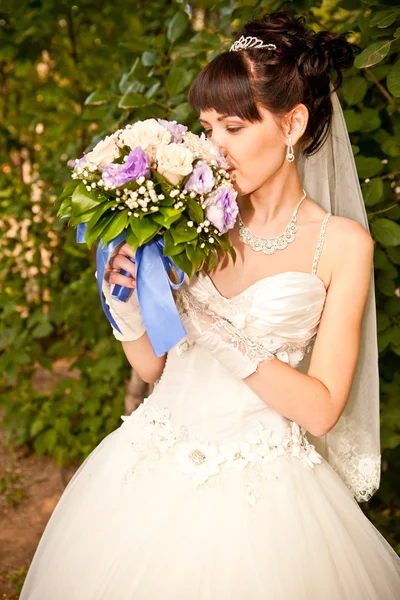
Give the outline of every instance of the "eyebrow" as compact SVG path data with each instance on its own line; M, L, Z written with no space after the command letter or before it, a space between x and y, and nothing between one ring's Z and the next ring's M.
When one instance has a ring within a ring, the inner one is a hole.
M221 116L217 118L217 121L221 121L226 119L230 117L235 117L235 115L230 115L226 114L226 115ZM199 122L201 123L205 123L209 124L209 122L203 119L199 118ZM236 117L239 118L241 117Z

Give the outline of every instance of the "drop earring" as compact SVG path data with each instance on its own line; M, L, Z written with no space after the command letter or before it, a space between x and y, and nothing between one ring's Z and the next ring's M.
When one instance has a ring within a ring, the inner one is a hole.
M287 151L286 158L289 162L293 162L295 157L294 156L292 141L292 139L289 135L288 140L288 147Z

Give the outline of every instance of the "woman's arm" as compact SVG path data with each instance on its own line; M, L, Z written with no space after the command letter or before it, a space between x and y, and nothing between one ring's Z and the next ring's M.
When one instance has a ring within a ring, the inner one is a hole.
M120 329L120 332L113 328L113 336L122 343L122 347L129 362L142 380L148 383L154 383L162 374L166 360L166 354L160 357L156 356L149 340L141 315L136 289L136 266L128 257L134 258L134 253L129 245L124 242L119 246L111 257L107 266L102 285L102 290L111 314ZM130 298L125 302L117 301L112 295L112 288L114 284L130 287L132 291ZM131 277L120 274L121 267L130 273Z
M312 435L321 436L333 428L343 411L349 396L359 354L362 319L367 299L373 265L374 242L369 233L358 223L345 219L345 226L341 223L343 243L339 246L331 281L313 349L308 373L304 374L277 359L261 363L258 370L245 379L245 383L269 405L308 430Z
M121 342L125 354L129 362L141 379L147 383L153 383L160 378L165 366L167 354L157 357L150 343L147 333L145 333L138 340Z

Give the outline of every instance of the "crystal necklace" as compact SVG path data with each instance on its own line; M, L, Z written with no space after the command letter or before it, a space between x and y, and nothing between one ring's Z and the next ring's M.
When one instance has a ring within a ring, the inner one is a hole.
M285 249L290 242L294 241L297 228L296 224L297 218L297 212L300 205L306 196L306 192L302 189L304 195L301 199L293 213L292 217L284 232L277 237L263 238L254 235L243 222L240 213L238 213L239 227L239 234L245 244L249 245L254 250L258 252L261 251L267 254L272 254L279 250Z

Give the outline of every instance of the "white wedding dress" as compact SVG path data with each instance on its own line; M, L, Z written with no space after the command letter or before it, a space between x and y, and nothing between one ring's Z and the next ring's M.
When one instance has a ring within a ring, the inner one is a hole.
M37 549L20 596L21 600L398 600L400 596L400 558L363 513L347 486L307 439L305 430L267 406L242 380L234 376L206 348L184 339L168 353L166 366L151 395L93 450L69 483L51 517ZM309 358L326 297L325 286L316 273L315 259L312 272L285 272L262 279L232 299L223 298L207 275L202 272L180 288L251 336L255 336L280 359L299 369Z

